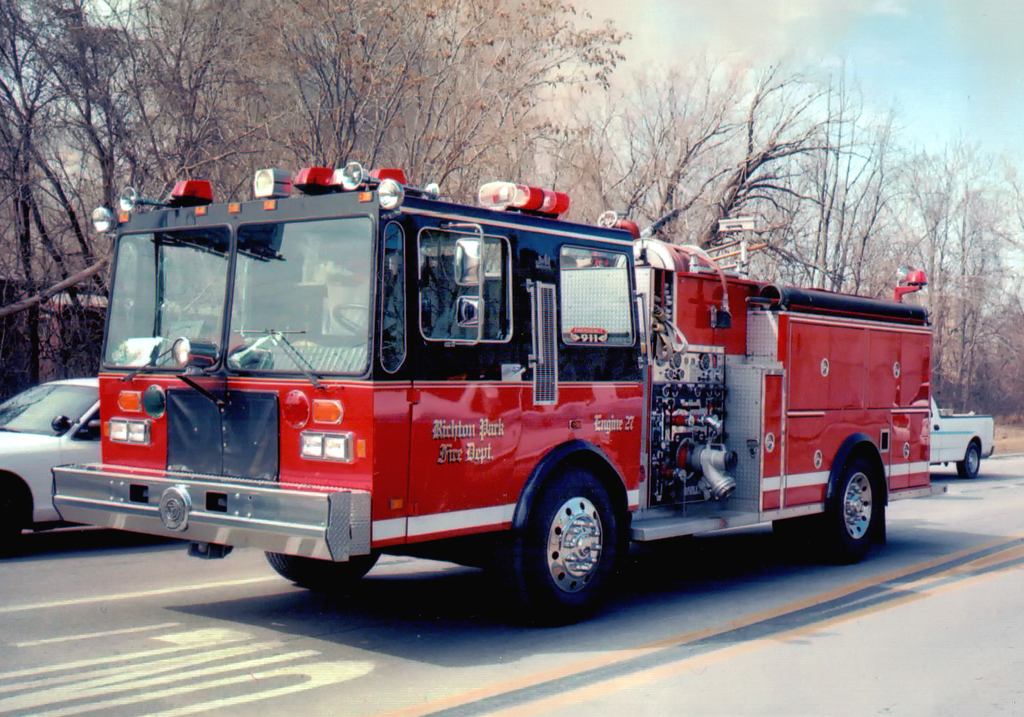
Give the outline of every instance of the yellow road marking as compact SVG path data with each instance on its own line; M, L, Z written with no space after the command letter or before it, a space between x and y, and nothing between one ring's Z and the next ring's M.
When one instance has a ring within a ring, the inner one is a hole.
M488 717L529 717L595 699L614 693L672 677L698 667L702 668L785 641L815 634L834 626L921 600L926 597L944 593L995 577L998 573L1011 567L1007 567L955 582L939 585L819 621L771 636L734 645L636 672L501 710L488 712ZM1024 556L1024 546L1016 546L942 572L914 584L927 582L936 583L947 576L970 572L969 566L978 568Z
M510 692L526 689L551 681L560 679L705 639L820 605L937 566L1024 538L1022 534L1017 536L996 540L866 579L814 596L782 605L718 625L607 653L602 655L477 688L460 693L380 714L376 717L422 717L438 711L454 708ZM658 673L680 662L613 679L593 686L578 689L583 690L597 689L604 685L612 685L639 674ZM519 709L565 697L573 691L556 697L543 699ZM743 645L722 649L721 653L732 654ZM908 601L919 596L908 596L897 601ZM493 714L513 714L507 710ZM890 600L887 605L902 604ZM1016 545L1010 552L1024 547ZM700 658L706 662L707 654Z

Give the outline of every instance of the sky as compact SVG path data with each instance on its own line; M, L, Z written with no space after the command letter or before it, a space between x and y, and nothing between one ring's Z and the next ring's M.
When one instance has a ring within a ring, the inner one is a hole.
M880 112L895 108L904 141L931 152L958 138L978 143L984 151L1024 159L1024 0L577 0L577 6L590 12L596 20L609 19L633 37L624 47L628 67L656 67L687 62L687 58L709 53L714 57L747 60L760 67L785 56L801 67L846 66L847 77L859 86L866 102Z

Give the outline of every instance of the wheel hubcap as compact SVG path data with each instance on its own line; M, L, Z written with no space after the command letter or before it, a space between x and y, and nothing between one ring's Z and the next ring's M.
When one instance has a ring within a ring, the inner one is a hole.
M550 525L547 544L547 561L549 570L555 585L565 592L576 592L583 589L594 575L601 556L603 531L598 511L587 498L575 497L564 503L556 513Z
M844 495L843 504L846 530L853 539L861 539L865 534L869 526L872 514L872 493L869 479L862 473L856 473L848 483Z
M968 451L967 462L969 470L972 474L978 471L980 464L980 458L977 450L973 449Z

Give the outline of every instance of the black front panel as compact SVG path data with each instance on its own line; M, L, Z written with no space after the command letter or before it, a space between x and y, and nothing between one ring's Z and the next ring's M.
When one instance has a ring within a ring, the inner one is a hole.
M167 470L275 481L278 473L278 410L276 394L230 391L223 395L224 405L220 407L209 398L191 389L167 391L168 442Z
M278 473L278 401L277 394L229 392L223 416L222 428L224 440L223 461L223 475L268 480L275 480Z

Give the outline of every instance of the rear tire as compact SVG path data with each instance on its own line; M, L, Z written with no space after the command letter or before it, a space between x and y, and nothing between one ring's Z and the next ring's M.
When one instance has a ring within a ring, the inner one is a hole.
M607 597L623 548L623 520L614 508L605 488L592 474L580 468L569 467L541 489L531 505L525 526L511 537L510 562L505 568L507 580L521 617L532 623L547 625L567 624L587 617L599 608Z
M964 458L956 463L958 475L962 478L969 479L973 479L977 478L980 468L980 447L976 441L972 441L966 448Z
M879 520L884 521L883 497L876 481L871 480L875 470L865 458L855 458L846 464L822 518L821 531L822 542L828 558L833 562L844 564L857 562L865 557L875 536L884 534L879 527Z
M343 592L350 589L373 568L379 557L378 552L369 555L351 556L347 562L337 562L270 552L265 552L268 562L278 574L299 586L317 592Z

